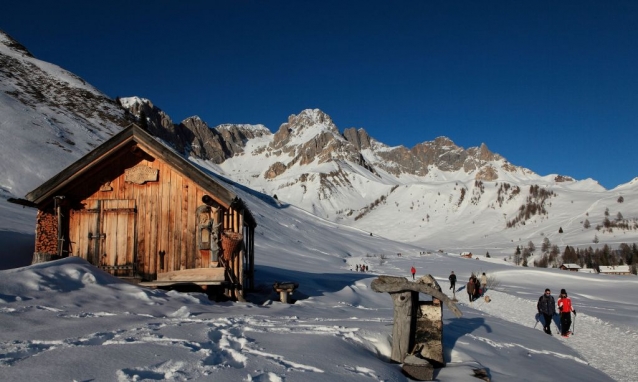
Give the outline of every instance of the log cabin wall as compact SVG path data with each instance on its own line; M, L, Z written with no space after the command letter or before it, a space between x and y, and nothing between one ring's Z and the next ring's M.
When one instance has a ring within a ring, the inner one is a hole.
M84 248L90 247L89 238L84 235L87 229L81 227L81 215L95 206L95 202L107 200L134 201L135 218L133 231L127 226L126 238L138 244L134 247L136 272L147 280L155 280L158 273L202 267L200 252L197 248L196 230L197 220L197 208L203 204L202 197L208 195L215 199L215 195L206 192L196 184L176 171L164 161L150 158L142 159L131 154L119 155L97 171L85 181L68 191L75 196L76 207L70 211L69 224L70 245L68 249L71 255L87 254ZM126 180L126 175L124 170L140 166L158 171L157 180L137 184Z

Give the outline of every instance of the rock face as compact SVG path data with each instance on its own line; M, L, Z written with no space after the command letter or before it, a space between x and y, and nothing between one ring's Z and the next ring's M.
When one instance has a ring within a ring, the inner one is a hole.
M197 116L190 117L178 124L174 124L170 117L163 111L152 104L151 100L135 97L118 99L122 106L133 115L139 125L171 145L179 152L185 155L211 161L217 164L222 163L229 158L242 153L248 140L266 135L271 135L270 131L262 125L237 125L227 124L212 128Z
M418 144L411 149L401 146L391 148L371 138L364 129L346 128L342 134L329 116L319 109L307 109L296 115L290 115L274 135L264 126L226 124L212 128L198 117L189 117L176 126L166 114L147 100L133 97L121 100L123 106L143 124L140 118L145 117L148 131L172 144L179 152L219 164L232 157L244 154L247 143L256 138L272 135L270 142L265 146L258 148L257 152L268 151L270 155L279 157L278 163L272 164L263 173L264 179L273 179L281 175L294 166L308 166L313 163L340 162L347 161L361 166L376 175L379 169L396 176L406 175L425 176L431 168L449 172L461 171L468 173L476 171L476 180L498 180L498 172L490 162L505 161L502 157L491 152L485 144L465 150L446 137L439 137L432 141ZM505 171L515 171L520 169L505 162L501 168Z
M344 131L343 135L345 139L353 144L357 150L361 150L370 149L372 145L370 137L364 129L347 128Z

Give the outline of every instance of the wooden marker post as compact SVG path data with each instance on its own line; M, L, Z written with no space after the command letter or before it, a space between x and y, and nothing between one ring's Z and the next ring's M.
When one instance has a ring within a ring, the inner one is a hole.
M420 380L432 380L434 367L444 367L442 339L442 301L459 318L462 314L453 301L441 292L441 288L432 276L427 275L422 277L416 282L407 281L404 277L380 276L371 282L371 287L374 291L390 293L394 306L394 317L391 358L393 362L403 363L403 371L411 377ZM424 293L433 297L432 301L419 302L419 293Z

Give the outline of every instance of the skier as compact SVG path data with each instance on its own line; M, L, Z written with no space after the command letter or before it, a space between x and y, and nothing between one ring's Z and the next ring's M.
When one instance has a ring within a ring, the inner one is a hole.
M414 266L412 266L410 271L411 271L412 276L413 280L415 280L415 276L416 270Z
M451 271L451 273L449 276L450 285L449 289L455 290L456 276L454 273L454 271Z
M551 330L550 328L552 317L557 314L555 308L556 304L554 299L549 288L547 288L542 296L540 296L537 306L538 313L543 315L544 319L544 329L545 333L551 335Z
M565 289L561 289L561 292L557 304L559 309L561 326L561 334L563 337L567 337L571 334L570 327L572 323L571 319L571 315L572 311L576 316L576 312L573 308L571 303L571 299L568 297Z

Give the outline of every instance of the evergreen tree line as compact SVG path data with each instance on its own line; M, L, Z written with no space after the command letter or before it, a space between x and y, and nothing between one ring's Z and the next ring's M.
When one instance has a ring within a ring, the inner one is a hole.
M548 238L545 238L541 247L542 254L540 258L533 261L533 266L545 268L551 267L555 268L563 264L577 264L582 267L595 269L598 273L600 266L612 266L629 265L632 274L637 274L638 256L638 245L634 243L630 245L625 243L620 244L618 248L614 249L606 244L599 248L593 249L591 246L587 248L577 248L570 246L566 246L562 253L557 245L551 245ZM531 240L526 247L517 246L513 260L517 265L528 266L528 258L533 255L536 248Z

